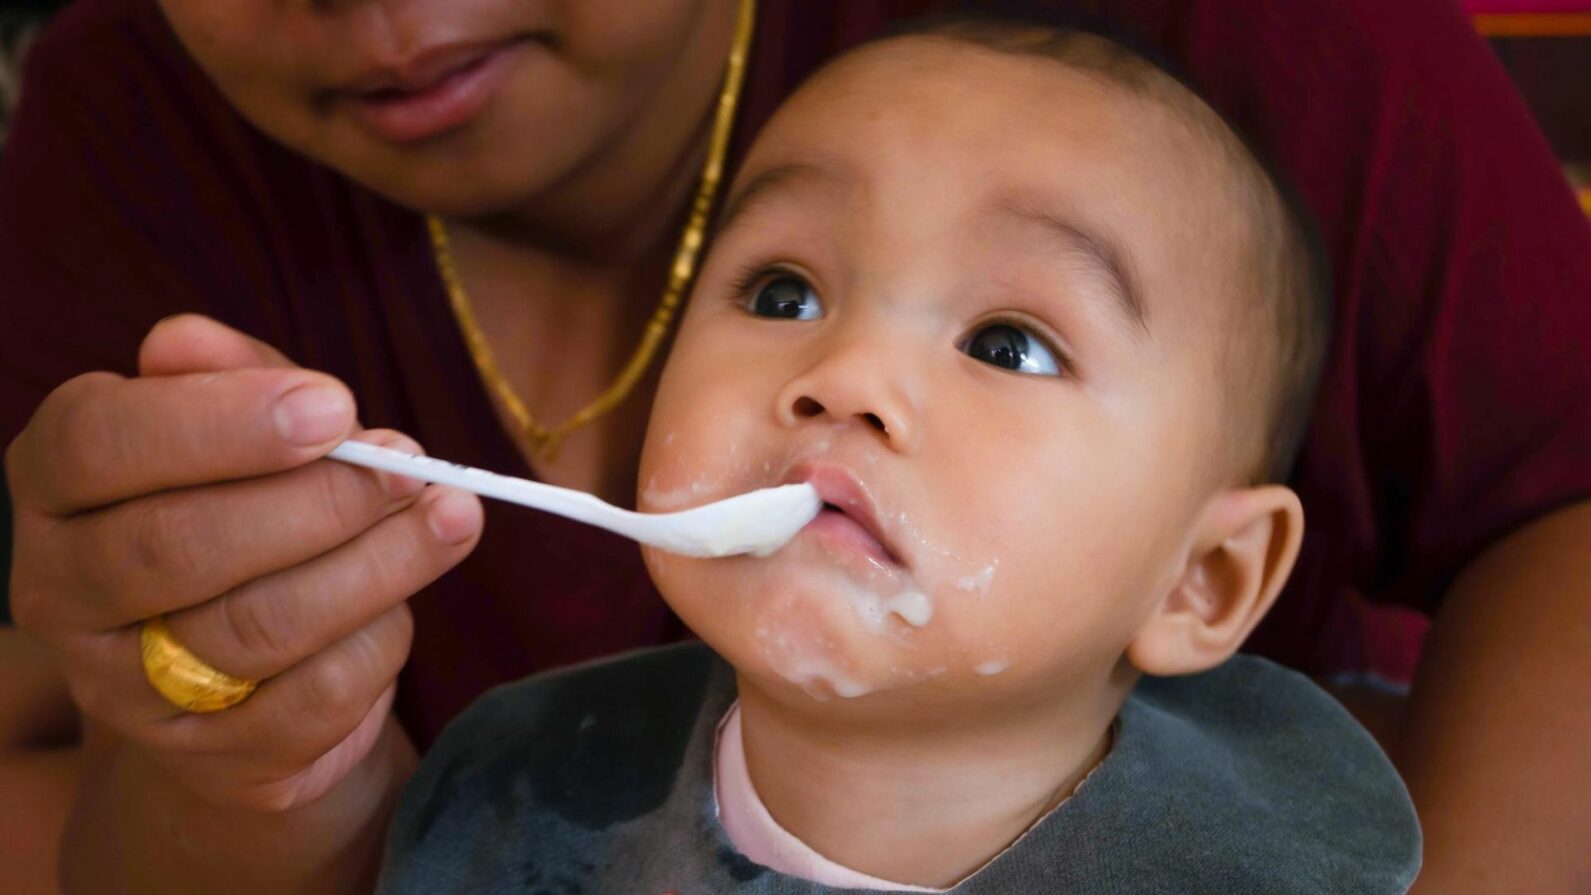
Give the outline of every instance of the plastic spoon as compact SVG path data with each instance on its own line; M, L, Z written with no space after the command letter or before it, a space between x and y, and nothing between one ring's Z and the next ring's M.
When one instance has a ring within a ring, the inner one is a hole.
M350 440L333 449L328 456L340 461L463 489L474 493L549 512L604 529L670 552L693 557L720 557L748 553L763 557L779 549L815 517L823 505L814 487L804 483L761 489L682 511L658 514L643 514L617 508L583 492L506 476L467 466Z

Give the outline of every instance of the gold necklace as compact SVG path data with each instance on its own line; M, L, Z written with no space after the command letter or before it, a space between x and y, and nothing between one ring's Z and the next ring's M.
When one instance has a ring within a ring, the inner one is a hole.
M438 272L469 352L481 378L514 419L533 456L553 460L563 440L574 431L605 414L624 401L647 370L672 325L682 295L692 281L707 222L723 172L723 164L742 87L755 21L755 0L740 0L735 33L717 103L709 147L689 216L678 243L664 291L636 349L616 378L601 394L562 423L549 427L538 422L501 372L485 336L473 312L456 267L445 224L433 214L426 217Z

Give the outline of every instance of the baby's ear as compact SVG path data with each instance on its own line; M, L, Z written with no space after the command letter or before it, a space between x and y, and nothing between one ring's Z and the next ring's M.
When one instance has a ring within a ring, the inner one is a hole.
M1303 529L1303 512L1298 497L1289 489L1278 484L1227 491L1213 499L1201 518L1182 573L1127 646L1126 657L1142 673L1162 676L1194 673L1214 667L1232 655L1271 606L1287 578L1297 556Z

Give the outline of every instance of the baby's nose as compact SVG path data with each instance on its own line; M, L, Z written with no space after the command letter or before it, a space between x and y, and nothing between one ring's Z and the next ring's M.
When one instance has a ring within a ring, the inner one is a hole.
M803 395L797 398L791 409L793 419L813 419L824 415L828 413L827 409L819 401L809 396ZM889 428L877 413L870 411L864 411L853 415L873 429L884 435L889 435ZM839 414L843 417L847 414Z
M781 391L777 399L776 412L781 423L788 427L818 424L857 424L874 433L893 451L909 451L915 447L917 436L917 415L905 385L881 365L876 355L871 359L843 354L828 356L793 380Z

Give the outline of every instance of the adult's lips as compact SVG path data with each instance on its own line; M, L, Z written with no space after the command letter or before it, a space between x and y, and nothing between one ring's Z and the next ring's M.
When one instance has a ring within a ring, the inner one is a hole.
M417 52L395 63L371 69L347 82L339 92L356 119L376 135L392 142L405 143L437 136L465 124L479 112L504 81L517 56L530 41L524 37L507 40L451 43L433 46Z
M497 39L476 41L457 41L430 45L393 62L368 68L362 74L347 81L342 88L346 92L357 94L372 94L387 91L418 92L433 86L447 75L476 61L513 41Z
M848 471L839 466L806 462L792 467L784 476L784 483L806 482L811 484L824 502L823 508L803 531L844 548L854 550L880 564L892 567L905 566L903 554L895 547L880 521L870 495L857 478Z

